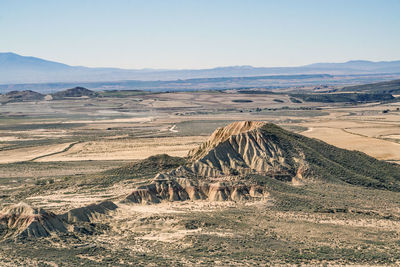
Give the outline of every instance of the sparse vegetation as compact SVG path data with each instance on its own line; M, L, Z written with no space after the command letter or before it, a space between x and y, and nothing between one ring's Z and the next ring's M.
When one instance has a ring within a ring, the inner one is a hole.
M98 93L90 90L83 87L77 87L73 88L57 92L52 94L52 99L63 99L71 97L94 97L98 96Z
M386 93L387 94L396 94L400 93L400 80L391 80L393 81L388 81L376 83L358 85L354 86L348 86L343 88L342 91L343 91L364 92L382 94Z
M102 177L99 182L105 183L107 179L113 179L112 183L118 182L124 179L128 179L141 178L145 177L150 178L159 172L171 170L187 163L184 158L176 157L172 157L166 154L162 154L160 155L156 155L134 163L128 164L124 166L118 168L105 171L104 174L108 176L108 178Z
M395 99L390 93L334 93L332 94L293 94L292 97L300 98L305 101L310 102L335 103L346 102L352 103L365 102L387 101Z
M382 134L367 135L367 130L374 127L397 141L392 115L397 114L396 104L348 105L344 102L331 103L293 101L288 94L250 92L252 101L238 107L232 101L244 98L244 93L207 92L158 94L116 91L101 93L96 98L78 98L71 100L45 101L47 106L33 102L5 104L0 119L0 160L20 150L27 155L46 146L83 141L67 153L77 161L56 161L51 157L44 157L37 160L0 164L1 209L21 201L59 214L108 199L119 207L115 212L97 213L87 222L77 222L70 232L37 239L29 238L2 239L0 243L0 262L11 265L84 264L89 266L164 265L227 265L246 264L250 265L329 264L397 264L400 245L397 239L400 215L398 205L400 183L398 165L374 159L360 152L349 151L273 127L267 129L271 140L279 140L289 164L297 164L293 158L298 150L303 151L308 164L307 175L296 187L289 182L290 175L241 174L234 168L229 169L229 177L234 181L261 185L267 189L269 195L266 201L228 202L187 201L145 205L120 203L134 188L148 184L159 171L168 171L186 163L186 158L160 155L145 159L127 157L129 151L143 148L136 143L144 143L149 151L142 150L144 155L162 143L153 144L150 140L168 140L172 154L182 145L173 140L183 140L192 147L205 140L217 128L238 120L268 120L281 125L286 129L306 134L314 127L328 127L353 131L360 138ZM86 160L80 156L107 155L97 160ZM113 146L121 146L119 152L110 157ZM0 227L0 236L5 237L4 229ZM381 112L386 109L390 110L388 115ZM398 160L394 153L390 160ZM368 137L373 146L374 137ZM278 102L273 99L282 99L285 103ZM358 120L363 113L363 121Z
M237 103L250 103L254 101L247 99L235 99L233 100L232 101L232 102Z
M293 97L291 97L289 98L292 103L301 103L303 102Z

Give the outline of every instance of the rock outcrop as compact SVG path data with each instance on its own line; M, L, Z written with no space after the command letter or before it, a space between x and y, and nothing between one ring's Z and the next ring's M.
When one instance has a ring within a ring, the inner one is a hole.
M303 176L303 173L307 170L307 166L304 162L304 155L300 152L292 158L286 158L285 151L280 140L268 133L268 127L278 127L274 125L261 122L243 121L245 122L236 122L216 130L207 141L194 150L190 151L188 155L190 164L186 166L182 166L170 172L158 174L156 178L181 177L217 177L233 175L241 175L255 173L263 175L278 176L284 176L299 179Z
M34 208L27 204L22 202L18 204L6 207L0 211L0 237L5 238L17 237L18 238L30 238L47 237L54 234L65 234L75 232L92 234L94 231L89 231L83 227L78 227L75 223L86 224L94 228L97 222L102 220L109 212L119 208L112 201L104 201L103 202L73 209L63 214L59 215L45 210L41 208Z
M189 151L188 156L190 158L193 160L199 160L205 156L214 148L219 144L227 140L232 136L237 135L262 127L266 123L257 121L243 121L241 122L236 122L232 123L225 127L218 128L212 133L208 140L199 146L199 147Z
M20 203L18 204L4 208L0 213L0 226L5 236L32 237L46 237L50 235L54 232L59 232L66 233L67 229L63 221L55 214L51 212L48 212L40 208L34 208L24 203Z
M253 184L236 184L232 182L222 180L214 183L207 181L198 181L185 178L172 178L163 180L155 179L150 184L138 187L125 199L125 202L129 202L145 204L158 203L165 201L205 200L214 201L237 201L262 199L266 198L268 194L263 187Z

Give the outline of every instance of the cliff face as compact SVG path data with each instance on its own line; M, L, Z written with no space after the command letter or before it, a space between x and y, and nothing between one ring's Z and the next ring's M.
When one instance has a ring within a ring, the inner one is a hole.
M125 200L125 202L142 203L142 204L159 203L163 201L207 200L212 201L237 201L263 199L269 195L262 186L247 184L236 184L228 181L206 182L195 181L184 178L172 178L163 180L155 179L152 183L136 188Z
M286 162L281 148L278 144L264 136L261 128L256 128L251 130L232 135L223 141L219 142L213 149L206 148L201 158L194 157L193 160L192 170L197 174L203 176L211 176L228 175L233 172L242 174L252 172L265 173L273 171L278 172L290 168Z
M229 139L230 137L256 129L266 124L264 122L252 121L243 121L241 122L236 122L232 123L227 126L216 129L211 135L208 140L199 146L199 147L192 150L188 152L188 157L195 161L200 159L205 156L214 148L219 144Z

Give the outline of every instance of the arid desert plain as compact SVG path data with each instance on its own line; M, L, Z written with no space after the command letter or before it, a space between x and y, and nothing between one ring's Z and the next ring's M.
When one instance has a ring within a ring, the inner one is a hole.
M0 106L0 206L3 222L0 226L0 266L38 265L43 266L115 266L138 265L162 266L235 265L359 264L400 265L400 195L399 191L400 137L400 101L332 102L305 101L285 93L248 94L235 90L155 93L139 91L111 91L96 97L71 97L6 103ZM181 182L169 186L167 193L143 193L139 190L150 190L159 176L175 183L174 176L193 175L194 184L183 186ZM217 147L228 141L251 154L250 168L237 166L240 159ZM261 132L266 137L271 152L268 175L260 175L261 162L258 158ZM319 172L321 164L318 157L326 158L330 174ZM318 150L340 151L341 158L334 158ZM207 178L207 193L198 183L202 175ZM285 138L292 149L288 153L280 138ZM364 175L346 180L349 174L358 171ZM292 178L290 165L292 161L297 166ZM314 152L312 160L306 153L311 146ZM389 179L371 173L373 168ZM223 166L229 161L229 175ZM188 188L200 194L192 196ZM259 129L258 122L268 123ZM219 127L227 127L218 132L212 133ZM247 139L235 140L234 135Z

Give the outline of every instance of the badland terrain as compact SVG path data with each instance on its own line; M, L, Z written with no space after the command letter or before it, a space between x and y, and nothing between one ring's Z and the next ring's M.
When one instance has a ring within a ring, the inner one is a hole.
M91 90L81 87L49 93L31 90L6 92L0 96L0 261L2 266L32 265L47 266L80 266L172 265L176 266L223 265L371 264L398 265L400 244L400 81L392 81L356 86L308 85L279 88L251 87L221 90L198 90L190 92L153 92L142 90Z

